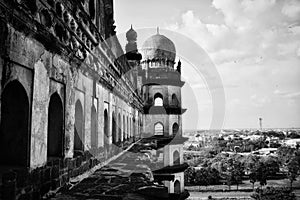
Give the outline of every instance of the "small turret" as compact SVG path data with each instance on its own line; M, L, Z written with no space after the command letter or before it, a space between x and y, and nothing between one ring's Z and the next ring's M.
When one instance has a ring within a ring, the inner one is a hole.
M180 58L177 65L177 69L176 69L181 75L181 63Z
M140 53L138 53L137 46L137 33L133 28L131 24L131 28L127 31L126 35L127 43L125 47L126 52L126 56L128 60L136 60L138 61L142 59L142 57Z

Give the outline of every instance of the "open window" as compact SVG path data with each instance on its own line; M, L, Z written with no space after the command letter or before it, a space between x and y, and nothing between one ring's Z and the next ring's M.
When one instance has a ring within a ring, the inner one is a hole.
M154 106L163 106L163 97L160 93L156 93L154 96Z
M154 135L163 135L164 131L164 127L162 123L161 122L157 122L154 126Z

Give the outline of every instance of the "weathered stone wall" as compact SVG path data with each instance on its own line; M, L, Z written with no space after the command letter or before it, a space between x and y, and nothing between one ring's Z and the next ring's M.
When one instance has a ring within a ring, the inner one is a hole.
M0 171L0 176L3 180L0 184L0 199L39 199L51 189L55 189L66 184L71 178L79 175L119 152L123 149L112 146L112 112L114 111L116 116L121 115L121 122L116 125L121 127L123 134L123 116L130 116L131 122L134 115L139 115L142 110L131 103L127 95L129 86L124 88L114 87L115 81L119 86L125 83L116 73L110 63L101 57L96 63L79 62L77 55L69 52L69 46L64 49L53 47L60 44L59 38L52 36L48 38L52 46L47 46L40 38L43 33L37 36L35 32L30 32L31 24L15 26L0 15L0 94L10 82L17 80L25 89L29 104L29 118L27 145L28 152L26 157L28 164L19 169L9 169L5 171ZM63 154L60 158L52 159L47 158L49 104L51 95L58 93L63 105ZM75 104L78 99L81 103L83 108L84 140L84 152L80 155L74 155L74 138ZM96 109L97 117L97 147L92 156L89 151L91 147L91 109L93 105ZM108 153L103 150L105 144L104 129L104 109L108 109L109 119ZM34 15L32 19L46 23L44 18ZM87 41L90 49L96 48ZM84 51L91 60L91 54L96 52L88 53ZM48 34L52 34L53 30L48 29ZM23 147L14 144L16 149ZM109 50L101 51L108 54ZM110 55L103 55L107 59ZM128 128L125 134L129 135ZM39 31L41 25L37 24ZM101 43L99 49L104 47ZM66 14L65 18L71 17ZM135 134L139 135L138 129Z

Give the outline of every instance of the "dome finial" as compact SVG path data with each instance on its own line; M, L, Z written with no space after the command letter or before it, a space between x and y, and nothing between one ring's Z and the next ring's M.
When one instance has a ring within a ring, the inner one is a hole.
M133 29L132 23L131 25L131 29Z
M159 27L157 27L157 35L159 35Z

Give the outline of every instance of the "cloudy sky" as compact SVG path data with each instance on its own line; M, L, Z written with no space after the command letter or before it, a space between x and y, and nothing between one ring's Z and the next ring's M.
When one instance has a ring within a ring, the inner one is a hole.
M132 24L137 29L161 27L161 33L169 37L174 41L177 50L190 47L189 51L182 53L183 67L183 75L186 82L183 93L183 99L184 105L188 110L184 116L184 129L199 128L203 129L211 127L215 106L213 102L214 97L213 90L209 83L208 76L202 73L198 73L198 77L195 77L195 68L205 64L189 61L200 56L208 56L213 65L209 64L205 67L215 68L222 81L225 93L224 109L225 115L223 128L258 128L258 118L262 116L264 127L300 127L300 10L300 0L186 0L115 0L115 18L118 34L126 32ZM181 44L182 40L171 34L172 32L182 34L193 41L203 49L203 53L197 53L192 45L187 47ZM138 32L139 47L154 31L144 35ZM119 38L123 45L125 44L124 37Z

